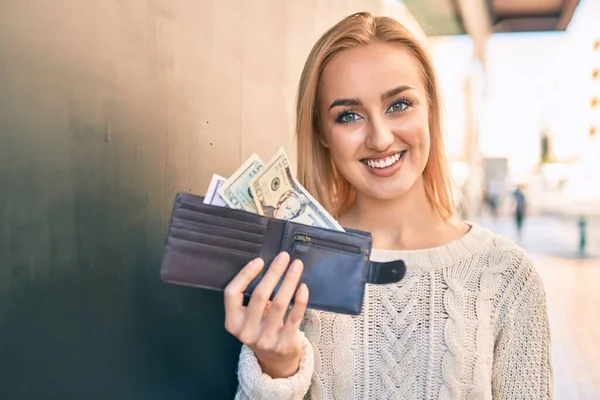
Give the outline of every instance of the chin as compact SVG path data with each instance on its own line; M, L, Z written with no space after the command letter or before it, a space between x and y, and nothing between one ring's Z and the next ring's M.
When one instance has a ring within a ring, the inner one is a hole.
M402 182L395 182L392 184L380 184L358 185L354 186L357 193L375 199L383 201L388 201L401 198L407 195L415 184L417 180L411 180L409 181L405 180Z
M405 189L401 189L391 190L387 189L379 190L373 190L373 189L362 191L357 189L357 191L364 195L371 197L371 198L383 201L389 201L401 198L405 196L409 191L408 187Z

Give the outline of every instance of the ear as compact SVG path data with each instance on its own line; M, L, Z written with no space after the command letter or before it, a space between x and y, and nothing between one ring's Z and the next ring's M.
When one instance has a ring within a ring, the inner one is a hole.
M323 134L319 134L319 140L322 145L326 148L329 148L328 142Z
M315 120L315 124L313 125L314 129L314 134L316 134L320 143L326 148L330 148L329 147L326 137L321 128L321 124L320 120L318 116L318 113L315 109L315 115L314 113Z
M329 148L329 145L325 136L320 130L319 130L314 133L318 136L319 140L319 141L325 148Z

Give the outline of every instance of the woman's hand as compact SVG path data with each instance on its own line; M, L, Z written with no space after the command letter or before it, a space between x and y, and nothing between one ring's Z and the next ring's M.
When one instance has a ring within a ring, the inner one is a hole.
M292 262L280 287L272 302L269 301L273 291L289 264L290 257L286 252L282 252L274 260L253 292L247 307L243 306L243 292L263 268L265 262L259 258L248 263L228 285L225 289L225 329L254 351L264 373L274 378L288 378L297 372L303 349L299 328L308 302L308 288L303 283L296 292L303 268L301 260ZM294 295L296 291L293 306L285 321L285 314Z

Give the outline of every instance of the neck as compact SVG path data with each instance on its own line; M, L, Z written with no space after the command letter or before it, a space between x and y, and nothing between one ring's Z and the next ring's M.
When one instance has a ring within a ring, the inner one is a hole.
M373 236L373 247L381 249L413 250L434 247L444 244L461 236L468 229L466 224L457 224L453 221L444 220L434 209L427 197L422 179L419 179L405 196L390 200L381 200L357 192L352 206L339 218L342 225L349 228L371 232Z

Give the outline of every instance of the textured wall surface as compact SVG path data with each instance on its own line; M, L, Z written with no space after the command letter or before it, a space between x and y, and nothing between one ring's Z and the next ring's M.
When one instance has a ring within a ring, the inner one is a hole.
M286 1L114 0L2 0L0 8L0 399L107 399L208 399L231 398L236 386L235 367L239 345L224 332L221 294L164 285L158 280L162 246L174 194L184 190L203 194L213 171L227 176L254 151L266 160L283 144L293 154L292 134L295 87L306 55L318 36L341 17L362 9L383 13L398 9L394 2L321 0Z

